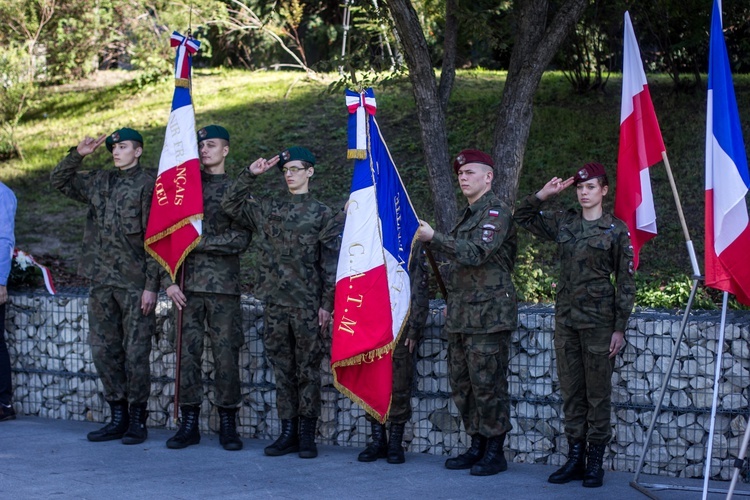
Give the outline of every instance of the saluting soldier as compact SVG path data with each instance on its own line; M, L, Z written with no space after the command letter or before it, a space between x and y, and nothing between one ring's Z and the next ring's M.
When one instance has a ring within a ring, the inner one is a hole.
M564 180L555 176L538 192L525 198L516 210L515 221L540 238L556 242L559 248L560 270L556 301L555 347L565 422L565 432L569 445L568 461L548 478L549 482L560 484L582 479L584 487L600 487L603 483L603 459L605 448L611 437L611 379L615 356L625 347L624 333L635 299L633 252L627 227L623 222L603 210L602 203L608 192L608 180L603 164L587 163L574 176ZM544 211L544 202L574 184L581 211Z
M240 267L239 254L246 250L251 238L249 231L234 221L221 209L221 201L231 182L225 171L225 160L229 152L230 135L225 128L217 125L210 125L198 131L198 148L202 168L201 175L204 211L201 240L195 249L190 252L183 263L184 287L167 278L166 292L177 308L183 311L180 390L182 421L178 432L167 441L167 448L180 449L200 442L199 417L204 393L201 368L205 334L210 338L214 364L215 395L213 403L218 409L220 428L220 443L225 450L242 450L243 444L236 430L236 412L241 400L239 373L239 352L243 339L241 323L240 284Z
M150 370L149 359L155 327L154 311L159 285L159 264L144 250L144 239L155 180L153 175L142 168L139 160L143 151L143 139L140 133L130 128L122 128L107 136L97 138L85 137L51 172L51 185L70 198L88 205L88 210L78 273L92 281L88 300L89 336L93 360L104 387L105 398L111 409L111 421L104 427L87 435L89 441L105 441L121 439L124 444L139 444L147 438L147 405L150 389ZM112 155L115 170L78 171L84 157L92 153L104 142Z
M252 230L262 241L267 261L263 263L263 278L268 282L259 284L265 293L265 348L275 374L278 412L281 422L281 436L264 450L266 455L277 456L297 452L301 458L313 458L317 456L315 433L321 409L321 383L320 368L324 347L323 336L330 321L333 304L339 236L344 218L344 212L335 213L327 206L313 198L309 192L309 182L315 171L315 157L307 148L293 147L268 160L261 157L244 170L225 194L222 206L229 215ZM275 166L282 172L288 188L288 194L260 200L252 196L251 190L256 178Z
M511 430L507 376L511 333L517 327L517 299L511 276L517 251L516 232L510 207L493 193L494 163L490 156L480 150L466 149L458 155L453 165L461 189L468 203L453 229L447 234L434 231L426 222L421 221L417 237L450 260L447 284L447 319L444 329L448 336L449 375L453 400L461 415L466 431L471 437L471 447L464 453L445 462L447 469L471 469L470 474L480 476L493 475L508 469L503 449L507 432Z

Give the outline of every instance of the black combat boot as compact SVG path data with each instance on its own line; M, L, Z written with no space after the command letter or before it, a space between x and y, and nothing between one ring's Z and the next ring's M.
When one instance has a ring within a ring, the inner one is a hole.
M199 425L200 405L180 405L182 421L180 427L175 435L166 442L166 446L171 449L183 449L191 445L197 445L200 441Z
M488 439L484 456L471 469L470 474L477 476L490 476L507 470L507 462L503 451L506 433Z
M405 458L403 446L404 423L391 423L389 441L387 453L387 462L391 464L401 464L405 462Z
M380 458L386 458L388 454L388 444L386 434L386 426L377 422L371 422L371 435L372 441L358 456L358 461L363 462L373 462Z
M603 460L606 444L593 444L589 443L586 456L586 466L583 481L583 486L591 488L597 487L601 487L603 484L604 471L603 466Z
M288 420L284 419L281 420L281 433L275 442L264 449L264 453L269 456L279 456L299 451L298 418L297 417Z
M100 429L92 432L88 433L87 437L88 441L97 442L107 441L121 439L127 430L129 422L128 409L127 401L122 400L120 401L109 401L108 403L111 409L111 418L110 422Z
M237 451L243 449L243 443L238 434L236 428L236 418L237 408L218 408L218 412L220 417L220 443L225 450L232 451Z
M310 418L306 417L300 417L299 446L299 458L315 458L318 454L317 447L315 441L315 437L317 426L317 417Z
M139 403L137 404L131 404L129 410L129 426L122 438L122 443L128 445L139 444L145 441L148 434L146 424L148 416L147 403Z
M445 465L446 468L454 470L469 469L480 460L484 456L487 443L487 438L478 434L472 436L472 440L471 445L466 452L456 457L446 460Z
M569 441L569 450L567 462L559 469L549 476L548 482L556 484L564 484L574 480L581 480L584 478L585 468L586 443L584 441L576 442Z

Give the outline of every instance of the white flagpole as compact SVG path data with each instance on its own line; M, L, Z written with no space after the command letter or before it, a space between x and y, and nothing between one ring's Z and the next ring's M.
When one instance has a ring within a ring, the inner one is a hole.
M707 500L708 486L711 468L713 442L719 386L719 380L721 372L721 363L723 355L723 347L725 331L725 323L728 300L728 292L723 292L722 310L720 328L720 332L717 347L717 354L715 368L711 417L706 458L704 472L704 479L702 500Z

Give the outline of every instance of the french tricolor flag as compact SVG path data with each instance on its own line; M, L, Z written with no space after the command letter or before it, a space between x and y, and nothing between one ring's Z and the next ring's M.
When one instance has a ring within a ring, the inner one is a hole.
M625 12L624 19L623 75L621 110L620 133L617 172L617 190L615 202L615 215L626 223L629 229L634 252L634 266L638 268L640 248L643 244L657 235L656 216L649 172L649 167L661 161L665 148L653 105L629 13Z
M190 90L191 57L199 48L200 42L174 32L171 37L171 45L177 49L175 68L175 86L171 112L167 126L145 237L145 248L169 273L173 281L178 269L188 254L200 241L202 230L203 204L202 188L194 112Z
M720 1L716 0L713 7L710 43L707 108L705 220L705 285L734 294L739 302L750 306L750 260L747 253L750 248L750 229L747 206L745 199L750 183L747 160L727 52L723 35Z
M351 191L337 270L331 357L331 364L336 388L381 422L386 421L390 408L392 389L392 353L409 313L411 286L408 264L415 235L419 225L418 219L393 161L380 133L374 114L375 106L372 90L363 91L359 103L370 106L364 124L368 136L366 157L355 161Z

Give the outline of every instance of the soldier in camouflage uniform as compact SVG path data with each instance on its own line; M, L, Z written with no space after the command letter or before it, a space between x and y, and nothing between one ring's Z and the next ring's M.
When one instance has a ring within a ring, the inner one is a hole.
M602 485L604 472L602 466L605 448L611 437L611 378L615 357L625 345L624 333L635 299L633 252L627 227L622 221L603 211L602 202L608 191L608 182L604 167L596 162L583 165L574 177L565 180L554 177L540 191L523 199L516 212L515 220L538 237L558 243L561 264L556 301L556 325L554 342L565 418L565 431L569 444L568 462L549 477L549 482L558 484L583 479L583 487L598 487ZM578 199L583 211L543 211L543 202L559 193L572 184L576 185ZM612 285L611 276L615 278L616 286Z
M220 444L227 450L242 450L243 444L236 431L236 412L241 399L238 361L240 348L243 341L240 299L240 269L239 254L245 250L250 242L250 233L230 218L221 208L221 201L231 182L225 171L225 159L229 152L229 132L221 126L210 125L198 131L198 149L203 168L201 174L204 212L202 237L196 248L191 251L182 265L184 284L182 288L167 277L166 290L176 308L183 311L181 361L180 406L182 417L181 426L175 435L167 441L167 448L180 449L200 442L199 418L203 393L202 372L201 368L205 333L210 338L214 364L215 402L220 418Z
M393 352L393 368L392 399L388 420L390 424L390 436L386 436L386 427L367 413L365 418L371 423L372 441L358 456L359 462L373 462L380 458L386 458L388 463L397 464L404 463L403 437L405 424L410 420L412 415L411 400L414 372L413 352L419 341L429 312L429 292L427 282L429 264L422 244L415 241L409 263L411 283L411 301L409 314L404 330Z
M150 355L155 326L154 312L159 284L159 265L144 250L144 238L155 179L140 166L139 159L143 150L143 139L137 131L125 127L108 136L84 139L56 166L51 175L52 186L70 198L89 205L78 273L91 280L88 311L92 357L104 387L106 399L111 408L111 421L102 429L88 433L89 441L105 441L119 439L125 444L138 444L146 439L147 402L150 390ZM112 154L116 170L78 171L84 157L94 152L104 141Z
M453 399L461 415L466 431L471 437L471 445L465 453L445 461L447 469L471 469L471 474L481 476L497 474L508 469L503 449L507 432L511 430L507 376L511 332L517 327L517 300L511 277L516 255L516 233L510 208L492 192L494 162L490 156L478 150L463 150L453 164L462 191L469 204L449 234L435 232L426 222L420 221L419 238L451 261L447 281L447 321L444 329L448 336L449 374Z
M309 192L309 181L314 173L315 158L306 148L293 147L268 160L260 158L245 169L225 194L222 206L229 215L248 227L260 238L265 249L264 276L270 283L260 284L265 293L265 348L275 374L278 412L282 426L280 437L264 450L266 455L277 456L298 451L300 458L316 458L315 432L321 409L321 386L320 367L323 355L324 334L331 318L339 237L344 218L344 212L335 215L331 209L312 198ZM258 200L250 194L256 177L277 165L282 172L289 191L287 195Z

